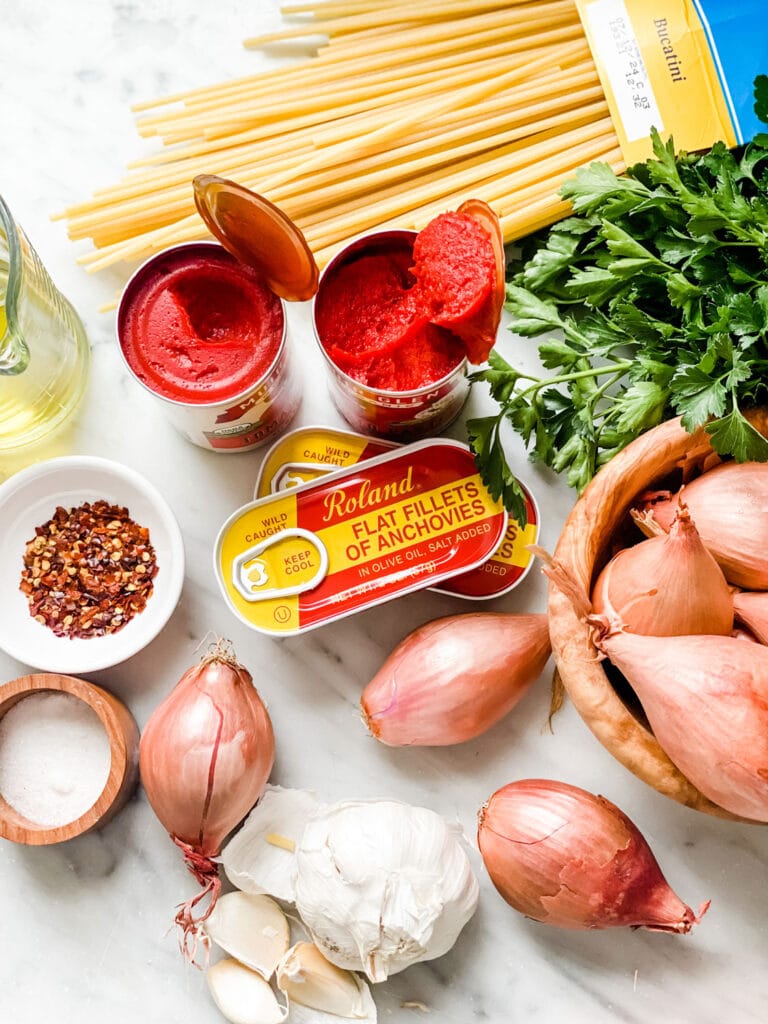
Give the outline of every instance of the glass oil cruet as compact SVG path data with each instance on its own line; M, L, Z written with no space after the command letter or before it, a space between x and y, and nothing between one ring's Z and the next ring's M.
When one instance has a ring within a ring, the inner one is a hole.
M74 309L55 287L36 253L14 220L4 200L0 196L0 454L15 452L22 446L38 441L61 425L77 405L85 389L89 359L89 347L84 328Z

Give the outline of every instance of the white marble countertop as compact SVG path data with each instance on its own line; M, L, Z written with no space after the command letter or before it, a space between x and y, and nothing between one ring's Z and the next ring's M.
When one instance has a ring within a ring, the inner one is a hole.
M229 0L207 5L176 0L76 0L59 4L28 0L6 9L0 44L2 66L0 190L61 289L79 309L94 351L89 392L71 428L43 453L79 452L112 457L142 472L162 490L180 521L186 543L187 573L180 605L162 636L130 661L90 677L124 698L141 726L196 656L195 649L209 630L231 637L269 706L276 732L277 756L273 782L316 789L323 798L396 796L461 820L473 845L477 810L495 788L520 777L553 777L602 793L620 805L646 835L675 891L693 907L711 897L711 912L684 938L638 931L567 933L530 922L506 906L485 876L476 848L472 853L482 886L480 908L447 957L409 969L374 990L381 1021L402 1024L423 1020L451 1024L516 1021L680 1024L765 1021L768 992L766 976L768 834L761 828L727 824L676 805L638 781L606 753L569 705L547 731L550 669L509 718L476 741L448 749L387 749L369 737L355 710L360 691L394 645L416 624L473 606L424 591L299 637L277 641L247 630L224 606L211 575L211 546L219 526L233 509L250 498L261 453L224 456L203 452L178 436L121 367L114 339L114 314L97 312L126 282L128 267L89 277L74 261L79 250L49 214L120 178L128 161L150 148L136 134L129 103L251 72L268 61L241 48L242 39L279 20L276 2ZM208 994L203 975L182 963L170 926L174 906L195 892L195 884L140 791L104 830L52 848L28 848L0 840L0 1020L14 1024L135 1024L214 1024L221 1019ZM301 351L305 393L297 424L341 424L323 387L305 308L290 311L295 347ZM542 544L551 548L574 497L561 482L529 465L515 448L518 470L539 498L543 516ZM533 573L516 592L482 607L508 611L545 609L544 581ZM30 668L0 653L0 680L14 679ZM520 360L522 347L505 331L499 345ZM471 397L469 414L487 408L484 394ZM0 473L7 476L18 463L4 458ZM463 439L463 419L449 433ZM411 1000L429 1010L401 1006Z

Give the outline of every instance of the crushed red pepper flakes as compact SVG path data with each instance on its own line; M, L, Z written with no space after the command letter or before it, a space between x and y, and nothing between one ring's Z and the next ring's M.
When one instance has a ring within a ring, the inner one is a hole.
M159 569L147 529L131 519L127 508L98 500L68 509L58 506L50 520L35 528L35 536L26 543L20 589L26 595L31 615L57 635L72 638L88 638L114 633L143 611L153 591L153 580Z

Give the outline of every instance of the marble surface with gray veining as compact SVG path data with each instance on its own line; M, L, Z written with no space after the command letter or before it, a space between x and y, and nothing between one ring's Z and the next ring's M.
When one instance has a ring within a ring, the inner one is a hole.
M272 780L283 785L315 788L322 798L394 797L425 805L464 824L481 881L480 908L449 955L400 974L375 989L380 1022L398 1024L505 1024L509 1021L694 1024L765 1022L768 1013L767 836L764 829L728 824L677 806L637 780L606 753L569 705L557 717L553 733L546 729L551 668L509 717L479 740L451 749L387 749L366 735L356 705L362 688L394 645L418 623L473 607L436 593L415 594L300 637L277 641L247 630L224 606L211 575L211 546L222 521L251 495L261 454L208 454L175 435L151 400L128 378L115 351L114 314L97 311L116 296L131 270L124 266L92 277L74 262L85 246L72 244L50 215L120 177L127 162L154 148L136 135L130 103L248 73L270 64L270 58L242 49L242 39L281 21L275 2L228 0L206 5L188 0L72 0L62 3L0 0L0 190L60 287L78 308L88 330L93 356L90 390L70 429L44 451L0 462L0 476L41 455L76 452L113 457L143 473L163 491L180 521L186 543L187 573L181 602L167 629L147 649L123 664L89 677L123 697L141 725L197 655L196 647L209 630L231 637L269 706L276 732L277 758ZM192 894L195 884L140 791L104 830L52 848L28 848L0 840L0 1022L11 1024L214 1024L221 1019L208 995L203 974L183 964L169 928L174 906ZM503 903L484 873L474 842L477 809L497 787L521 777L556 777L602 793L620 805L646 835L674 889L693 907L710 897L713 905L703 922L686 938L628 930L587 934L554 930L522 918ZM291 342L300 353L306 393L296 424L341 424L326 395L305 307L290 310ZM551 549L574 497L563 483L529 464L515 447L516 466L538 497L543 515L542 543ZM508 611L545 609L544 580L533 573L516 592L482 607ZM29 669L0 653L0 680L12 679ZM524 346L502 330L500 349L525 362ZM470 399L468 416L491 407L479 392ZM463 419L449 433L463 439Z

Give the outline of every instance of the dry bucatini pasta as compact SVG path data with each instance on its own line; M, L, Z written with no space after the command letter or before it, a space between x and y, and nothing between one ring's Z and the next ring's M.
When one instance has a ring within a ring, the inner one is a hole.
M302 229L321 267L355 234L385 226L420 229L434 216L472 197L487 201L499 216L507 242L563 217L570 207L557 196L559 185L581 165L600 158L619 171L625 168L602 88L573 0L435 0L419 5L392 0L328 0L282 6L283 15L299 20L285 30L245 41L247 46L271 46L287 39L325 37L328 41L302 62L140 105L139 131L163 139L164 149L143 159L122 182L65 211L72 239L90 238L96 248L79 258L91 270L147 256L170 245L206 236L205 229L195 210L190 182L197 173L214 173L234 179L278 204Z

